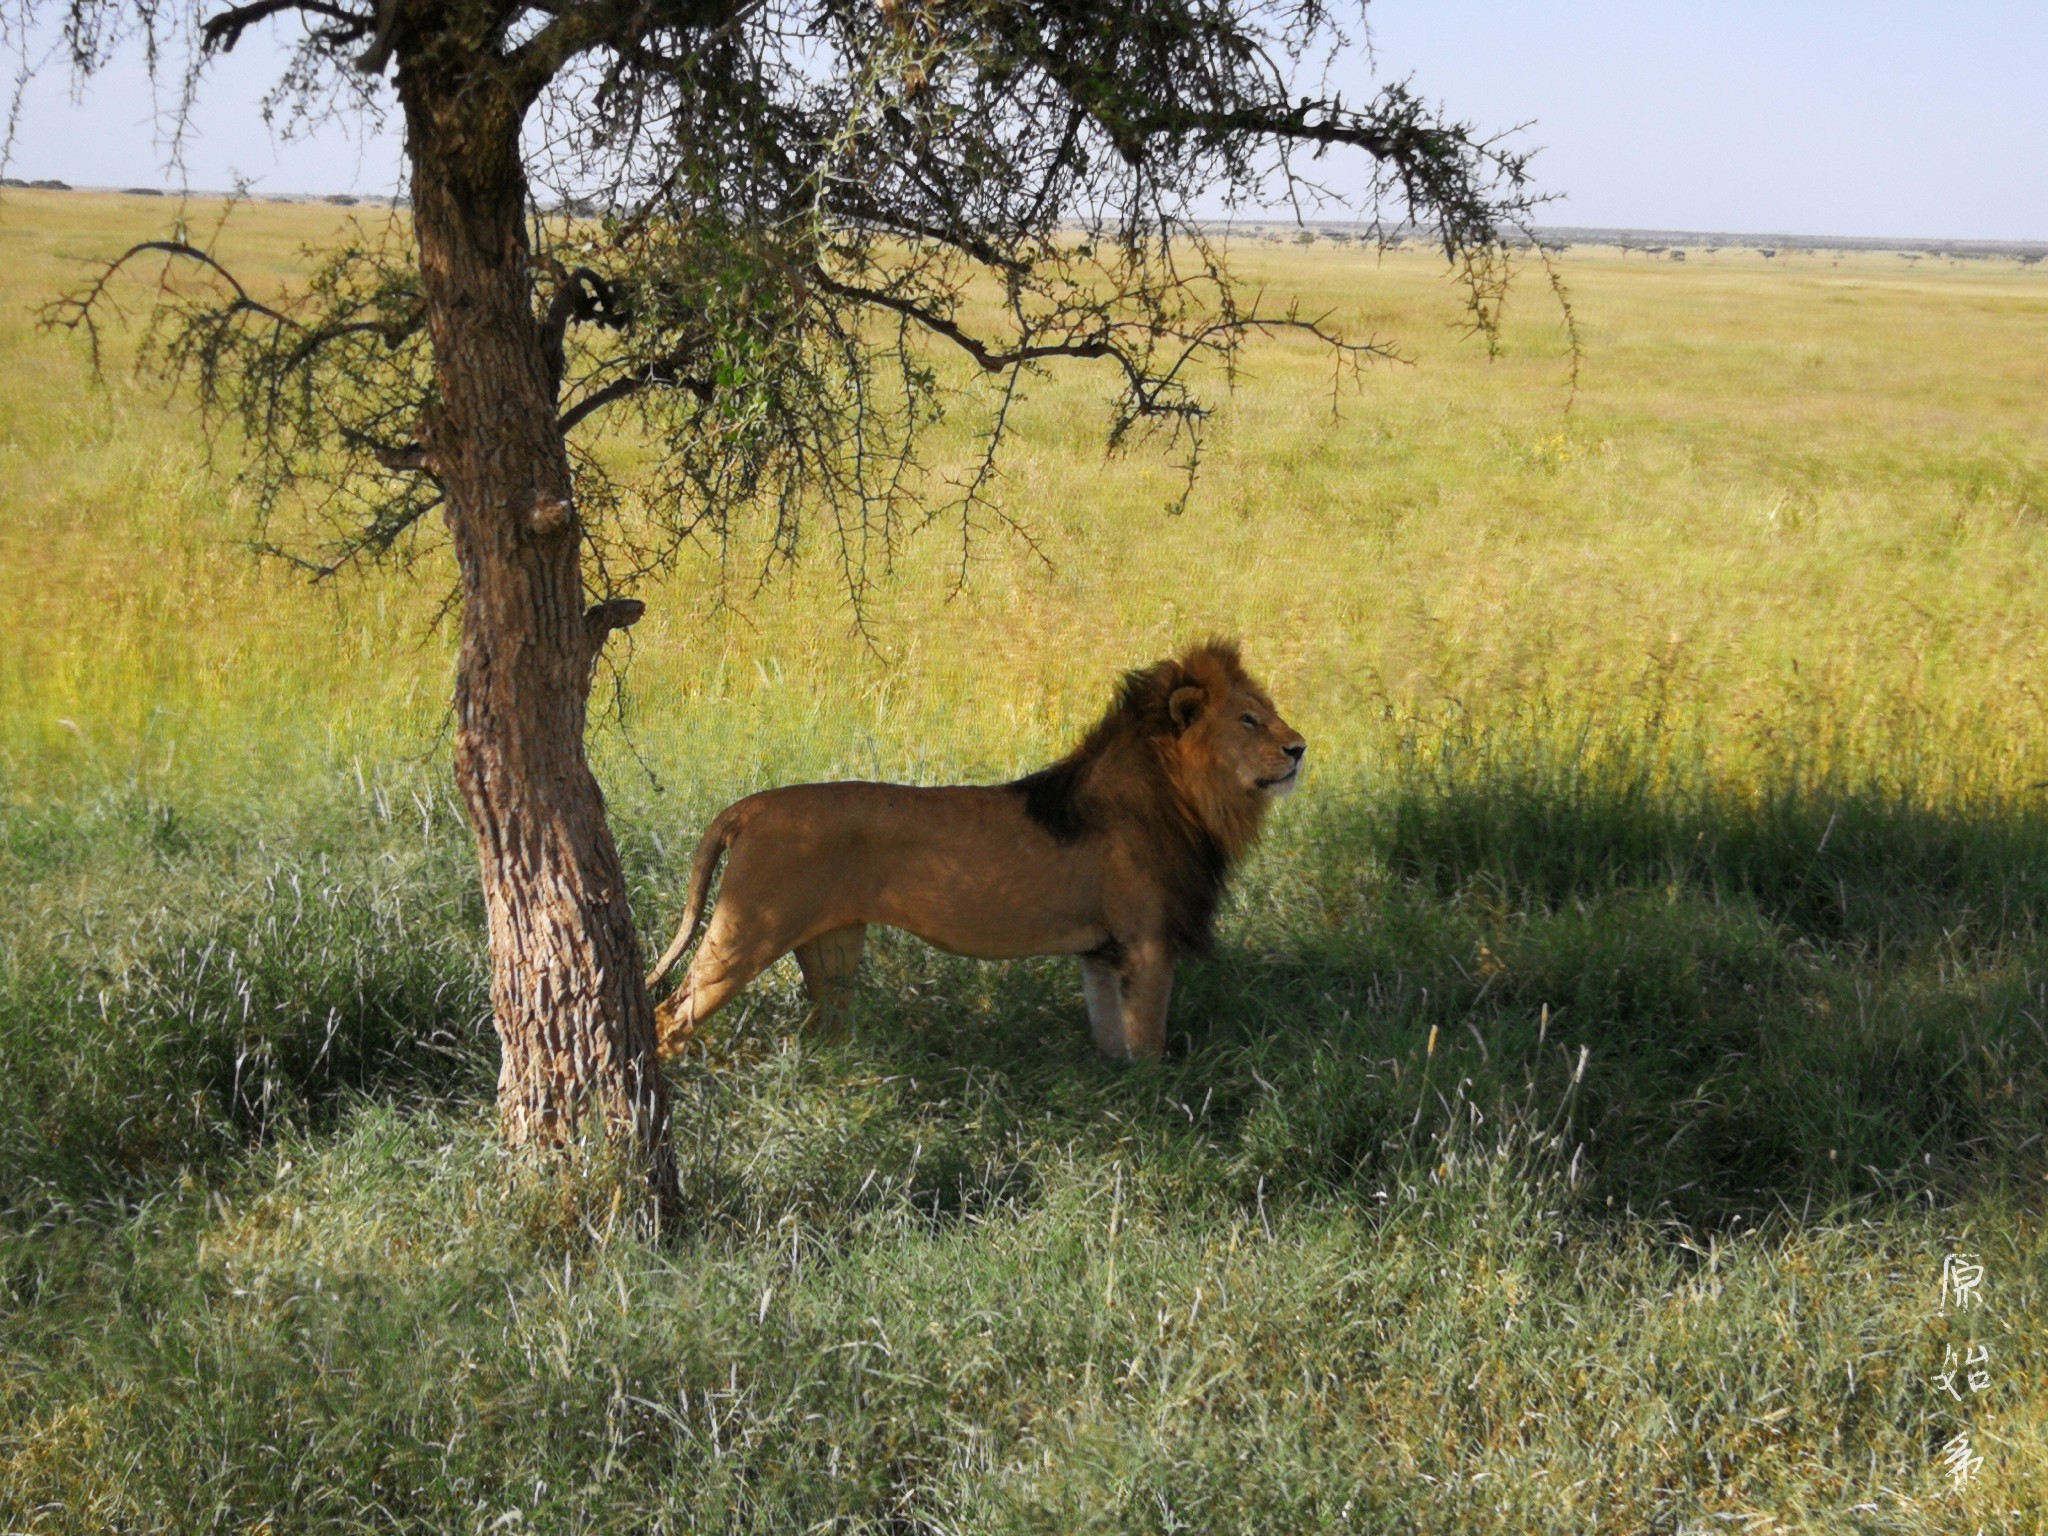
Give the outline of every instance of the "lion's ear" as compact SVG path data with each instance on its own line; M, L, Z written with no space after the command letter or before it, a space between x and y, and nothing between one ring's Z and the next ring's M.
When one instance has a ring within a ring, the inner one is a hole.
M1169 714L1177 730L1186 730L1198 717L1205 701L1204 690L1197 686L1184 686L1173 691L1168 702Z

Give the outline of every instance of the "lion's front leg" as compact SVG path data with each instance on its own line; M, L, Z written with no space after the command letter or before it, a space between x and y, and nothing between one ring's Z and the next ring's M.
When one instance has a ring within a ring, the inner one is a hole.
M1118 1059L1125 1059L1122 983L1118 967L1106 961L1084 957L1081 961L1084 994L1094 1042L1103 1053Z
M1123 1055L1130 1060L1157 1061L1164 1055L1168 1007L1173 980L1174 960L1170 947L1162 940L1133 945L1126 957L1121 980Z
M1117 965L1090 958L1082 959L1084 989L1094 1041L1105 1054L1124 1060L1158 1060L1164 1053L1166 1022L1173 976L1173 956L1163 941L1131 945Z

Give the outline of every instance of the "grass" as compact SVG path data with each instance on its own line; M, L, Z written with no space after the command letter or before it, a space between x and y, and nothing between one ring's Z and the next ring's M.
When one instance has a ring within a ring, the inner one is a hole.
M508 1170L494 1147L480 905L445 769L444 552L422 550L421 579L312 591L237 550L244 525L180 408L128 379L89 389L74 349L28 323L78 254L152 230L159 203L21 193L0 210L0 598L0 1530L2039 1531L2048 1502L2048 1157L2048 775L2039 689L2048 472L2037 434L2048 277L2010 265L1862 257L1568 258L1589 355L1570 414L1556 322L1531 287L1496 363L1454 335L1455 298L1419 257L1253 245L1246 272L1411 347L1331 416L1327 360L1279 342L1256 350L1186 514L1163 516L1172 475L1141 452L1105 468L1086 376L1041 385L1006 490L1053 559L985 538L957 595L958 542L913 544L878 610L879 657L851 637L823 552L761 591L698 560L659 589L593 737L644 926L666 934L696 831L719 804L756 785L837 773L936 779L1007 773L1041 759L1098 708L1112 671L1208 628L1234 630L1311 746L1313 772L1239 882L1215 960L1183 973L1168 1064L1133 1071L1092 1056L1069 964L973 965L885 936L846 1039L803 1037L795 975L771 972L673 1079L689 1219L655 1242L587 1196ZM233 232L245 259L282 275L333 210L254 207ZM1941 1306L1945 1260L1982 1263L1982 1306ZM1960 1430L1983 1463L1959 1491L1942 1454Z

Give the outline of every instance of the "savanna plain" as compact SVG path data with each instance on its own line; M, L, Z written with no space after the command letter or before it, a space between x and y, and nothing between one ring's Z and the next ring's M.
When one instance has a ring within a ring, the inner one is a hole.
M855 631L826 518L796 565L766 571L748 543L687 551L593 700L592 746L651 947L667 939L698 830L731 797L801 778L993 779L1045 762L1102 708L1115 673L1209 632L1232 633L1310 745L1309 774L1235 884L1213 959L1183 968L1163 1066L1115 1066L1092 1053L1071 962L973 965L896 935L871 945L855 1020L829 1039L806 1031L794 967L773 970L671 1071L685 1218L655 1236L579 1188L512 1170L497 1151L480 896L447 769L449 559L428 531L411 568L318 584L249 552L249 498L213 467L187 405L120 366L94 385L77 339L34 322L86 257L165 229L162 200L19 192L0 212L0 1531L849 1531L1980 1532L2048 1527L2048 714L2048 270L2002 260L1574 249L1561 258L1584 342L1575 398L1559 311L1536 272L1512 296L1497 358L1458 329L1458 294L1424 253L1243 241L1240 275L1408 352L1351 383L1310 344L1253 344L1184 510L1162 453L1102 454L1106 378L1069 372L1034 383L1000 495L1032 537L942 523L901 545ZM327 206L250 205L224 244L262 282L287 278L345 217Z

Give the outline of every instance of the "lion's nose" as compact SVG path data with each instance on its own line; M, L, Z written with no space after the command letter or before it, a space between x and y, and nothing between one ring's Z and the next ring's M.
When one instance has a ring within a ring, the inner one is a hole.
M1285 754L1298 763L1306 753L1306 744L1299 742L1284 748Z

